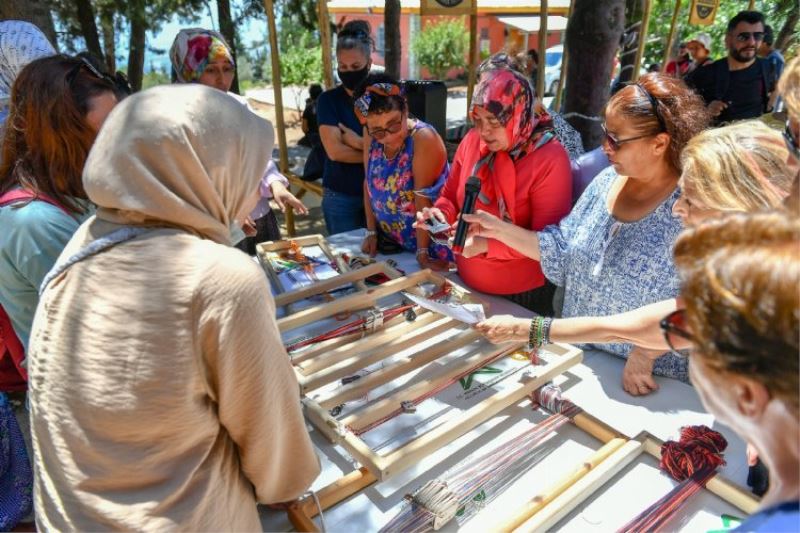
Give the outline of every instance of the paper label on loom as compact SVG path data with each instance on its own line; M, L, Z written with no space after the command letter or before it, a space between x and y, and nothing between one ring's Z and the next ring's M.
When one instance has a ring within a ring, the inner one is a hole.
M403 296L407 298L414 303L428 310L448 317L470 325L473 325L486 319L483 306L479 304L471 304L443 303L408 293L403 291Z

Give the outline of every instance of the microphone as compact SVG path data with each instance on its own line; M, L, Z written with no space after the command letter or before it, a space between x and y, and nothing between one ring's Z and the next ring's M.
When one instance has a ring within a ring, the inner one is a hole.
M458 254L462 253L468 229L468 223L463 220L462 215L467 214L472 214L474 211L475 203L481 189L481 184L480 179L476 176L470 176L465 185L465 189L464 202L459 217L452 247L452 251Z

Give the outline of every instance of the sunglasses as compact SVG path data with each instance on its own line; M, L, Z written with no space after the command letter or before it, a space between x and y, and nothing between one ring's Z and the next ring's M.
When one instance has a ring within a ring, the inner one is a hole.
M795 135L793 131L791 126L790 119L787 118L783 135L787 148L789 152L795 159L800 160L800 141Z
M759 42L763 41L764 36L764 32L742 32L736 35L737 41L742 42L747 42L752 38L754 41Z
M396 122L388 124L386 128L378 128L373 130L368 127L367 129L370 136L371 136L377 140L381 140L390 134L395 134L399 132L403 127L403 121L401 120Z
M694 343L694 338L689 331L686 321L685 309L679 309L671 313L661 320L659 324L667 344L672 351L679 355L684 356L679 350L686 348L679 348L679 346L685 346L685 343L679 343L678 338Z
M620 149L621 145L637 140L653 136L654 134L649 134L641 135L624 139L618 139L612 134L608 132L605 123L602 123L601 126L605 139L609 146L611 150L615 152Z

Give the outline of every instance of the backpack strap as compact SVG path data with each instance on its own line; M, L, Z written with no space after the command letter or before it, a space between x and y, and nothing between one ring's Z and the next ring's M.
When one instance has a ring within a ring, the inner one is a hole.
M56 207L68 216L73 217L73 215L62 205L54 199L43 193L38 193L22 188L17 188L11 190L0 196L0 207L4 207L11 204L27 200L36 200L45 202Z

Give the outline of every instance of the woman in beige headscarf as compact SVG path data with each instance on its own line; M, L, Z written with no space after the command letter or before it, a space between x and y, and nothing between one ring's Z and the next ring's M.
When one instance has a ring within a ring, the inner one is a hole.
M252 208L274 137L271 126L220 91L200 86L165 86L128 97L108 119L88 159L83 180L88 197L97 205L97 214L80 227L45 282L31 337L30 377L37 525L43 530L261 530L255 502L274 503L299 497L317 475L320 467L301 415L298 387L276 327L274 303L262 272L249 258L228 246L232 222Z

